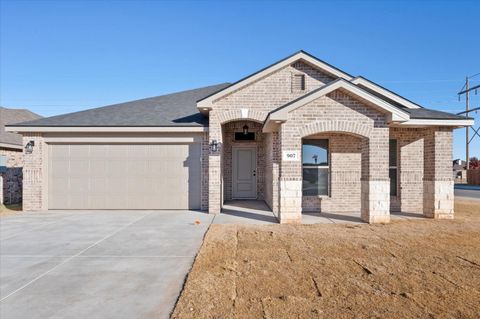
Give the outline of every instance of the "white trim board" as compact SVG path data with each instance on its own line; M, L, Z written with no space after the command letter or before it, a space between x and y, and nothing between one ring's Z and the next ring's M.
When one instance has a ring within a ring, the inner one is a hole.
M362 77L357 77L350 81L354 84L360 85L372 90L398 103L412 109L416 109L421 108L420 106L382 87Z
M456 120L436 119L410 119L410 120L400 123L394 123L394 126L400 126L404 127L411 126L448 126L461 127L470 126L474 125L474 120L472 119L460 119Z

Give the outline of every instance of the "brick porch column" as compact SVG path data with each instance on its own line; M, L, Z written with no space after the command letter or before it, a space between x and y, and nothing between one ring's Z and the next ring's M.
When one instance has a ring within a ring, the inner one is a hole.
M452 144L453 136L451 128L430 128L425 130L424 145L424 175L423 188L424 192L423 205L423 212L426 217L442 219L453 219L454 215L454 200L452 166Z
M279 215L280 223L302 223L302 172L301 151L302 139L295 137L297 133L290 130L284 126L283 124L279 134L280 150L279 148L280 164L279 193ZM293 152L297 152L300 157L294 161L285 161L282 155L283 151Z
M362 170L361 193L361 217L363 221L370 223L388 223L390 220L390 192L389 169L389 128L374 128L369 139L364 141L362 153Z
M208 166L209 185L208 204L208 212L212 214L217 214L221 212L222 201L221 182L221 174L222 134L222 130L221 125L217 119L216 115L213 110L210 113L209 136L208 143L211 143L212 140L216 140L219 145L219 150L214 154L209 147Z

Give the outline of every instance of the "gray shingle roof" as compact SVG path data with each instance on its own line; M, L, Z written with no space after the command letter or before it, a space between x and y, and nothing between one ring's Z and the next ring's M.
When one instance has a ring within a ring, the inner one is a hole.
M455 120L459 120L472 119L469 117L461 116L450 113L425 108L411 109L405 109L407 108L403 109L410 114L411 119L434 119Z
M41 118L41 116L30 111L25 109L12 109L8 108L0 107L0 143L7 144L11 144L21 146L23 144L21 135L5 131L5 125L11 124L19 122L28 121L37 119Z
M216 85L170 94L138 100L96 108L78 112L55 116L17 124L14 126L84 126L88 127L103 126L111 127L164 126L208 126L208 119L199 112L196 107L196 102L206 96L216 92L228 86L229 82Z

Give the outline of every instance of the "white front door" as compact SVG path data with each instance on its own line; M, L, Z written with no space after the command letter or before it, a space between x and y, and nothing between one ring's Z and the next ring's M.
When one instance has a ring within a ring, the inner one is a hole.
M256 199L256 148L237 147L232 149L233 163L233 174L232 178L233 198L238 199Z

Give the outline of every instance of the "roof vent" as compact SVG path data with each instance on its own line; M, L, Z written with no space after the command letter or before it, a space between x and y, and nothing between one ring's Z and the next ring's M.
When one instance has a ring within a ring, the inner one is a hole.
M305 75L303 74L293 74L292 79L292 92L298 92L305 91Z

